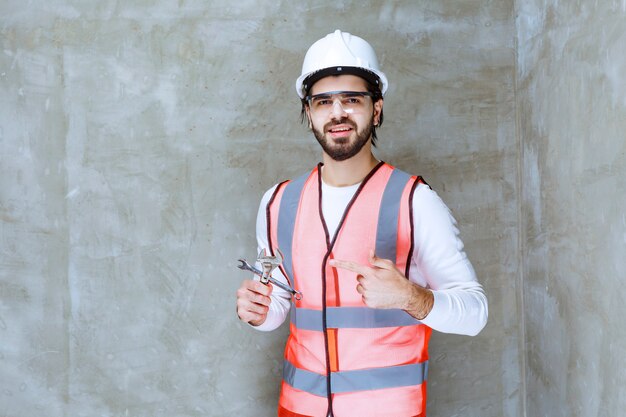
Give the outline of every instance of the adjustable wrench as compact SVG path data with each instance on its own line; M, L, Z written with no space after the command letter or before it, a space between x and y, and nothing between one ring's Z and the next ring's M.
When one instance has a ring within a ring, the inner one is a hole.
M268 281L286 291L292 294L296 300L302 300L302 293L268 275ZM242 270L247 270L252 272L262 278L264 274L262 271L251 265L244 259L239 259L240 265L237 267Z

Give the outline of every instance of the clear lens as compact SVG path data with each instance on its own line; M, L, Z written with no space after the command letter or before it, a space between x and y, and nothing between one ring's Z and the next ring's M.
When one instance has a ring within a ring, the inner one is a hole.
M369 100L368 97L373 97L372 93L368 92L342 91L334 91L306 97L311 111L318 113L330 113L333 109L337 101L345 113L354 113L360 113L367 109L369 104Z

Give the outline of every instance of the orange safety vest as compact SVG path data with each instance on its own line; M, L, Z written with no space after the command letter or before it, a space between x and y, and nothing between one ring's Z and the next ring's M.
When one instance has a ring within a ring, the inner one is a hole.
M334 236L329 235L321 209L321 163L311 172L297 179L279 184L266 207L268 240L271 252L281 249L284 261L281 269L293 287L304 294L302 300L293 300L290 316L290 333L285 349L283 374L278 417L425 417L428 358L428 345L431 329L401 309L375 309L366 307L356 289L356 273L328 266L328 260L334 258L354 261L368 265L368 251L374 247L378 257L394 260L408 278L413 248L412 196L417 184L425 182L419 177L413 177L381 161L365 178L349 203Z

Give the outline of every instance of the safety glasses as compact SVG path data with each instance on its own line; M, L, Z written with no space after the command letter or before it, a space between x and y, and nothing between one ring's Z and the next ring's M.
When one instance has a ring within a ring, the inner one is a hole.
M326 114L332 112L337 102L343 111L344 112L350 114L361 113L368 109L369 103L368 97L373 98L373 94L369 92L355 91L332 91L305 97L311 111L318 114Z

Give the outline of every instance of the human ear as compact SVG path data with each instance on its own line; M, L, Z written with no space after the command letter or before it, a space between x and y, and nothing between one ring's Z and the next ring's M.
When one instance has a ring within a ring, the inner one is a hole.
M379 119L382 112L383 104L384 104L384 100L382 98L374 102L374 118L373 122L374 126L378 126L380 121Z

